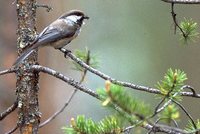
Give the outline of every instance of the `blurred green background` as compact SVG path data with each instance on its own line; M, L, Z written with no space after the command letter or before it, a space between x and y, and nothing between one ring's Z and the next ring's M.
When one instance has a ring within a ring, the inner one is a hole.
M117 79L130 82L141 85L154 87L157 82L162 79L168 68L181 69L187 73L189 79L186 83L193 86L197 92L200 85L199 77L200 69L200 52L199 39L186 45L182 44L179 38L179 34L174 35L174 27L170 12L170 4L162 2L161 0L71 0L38 0L38 3L47 4L54 8L49 14L45 9L39 8L37 14L37 28L39 32L64 12L73 9L78 9L84 11L90 18L83 27L80 36L75 40L71 42L67 48L73 51L76 49L83 49L87 46L93 54L97 54L101 61L99 70ZM99 101L82 92L78 92L75 96L70 104L61 115L46 126L40 129L40 133L57 134L62 134L61 127L68 124L70 119L77 116L79 114L83 114L96 120L100 119L106 115L111 113L106 109L102 107ZM11 1L1 1L0 8L0 70L11 67L17 57L16 50L16 30L17 24L15 6ZM72 92L73 88L65 83L47 75L41 74L40 85L40 109L42 113L42 122L46 119L61 107L68 98ZM39 60L41 65L47 66L77 80L80 80L80 74L72 69L72 64L62 56L64 55L52 48L42 48L39 52ZM15 75L0 76L0 110L1 112L13 103L16 97L14 92L15 86ZM175 8L179 22L185 17L190 18L200 24L200 7L197 5L176 5ZM184 97L183 104L189 111L194 118L199 118L199 99L195 99ZM16 111L7 118L0 122L0 133L4 133L14 127L17 121ZM86 80L84 84L90 88L95 89L104 86L104 80L88 72ZM158 102L153 94L133 90L133 95L155 106ZM182 128L186 124L187 119L183 113L181 116L182 121L180 122Z

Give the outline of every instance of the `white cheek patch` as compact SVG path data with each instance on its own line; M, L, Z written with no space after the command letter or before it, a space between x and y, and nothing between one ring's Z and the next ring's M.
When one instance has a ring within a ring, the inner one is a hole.
M66 17L66 19L70 20L76 23L77 21L81 19L82 16L71 15L71 16Z

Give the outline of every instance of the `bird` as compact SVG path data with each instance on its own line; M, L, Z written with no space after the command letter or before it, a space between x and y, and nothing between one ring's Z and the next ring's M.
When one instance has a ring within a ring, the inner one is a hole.
M25 47L24 51L17 59L13 65L17 65L27 58L32 52L38 48L40 48L46 46L54 47L56 49L60 49L67 45L68 44L74 39L78 36L81 30L82 25L85 24L84 21L85 19L89 19L89 17L82 12L84 11L76 10L69 10L71 11L66 12L48 26L37 36L35 40L26 47Z

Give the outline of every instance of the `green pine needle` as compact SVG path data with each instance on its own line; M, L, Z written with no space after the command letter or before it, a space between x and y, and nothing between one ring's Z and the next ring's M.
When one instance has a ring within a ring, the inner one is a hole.
M182 32L179 33L183 36L182 37L181 40L182 40L186 43L189 41L195 41L195 39L199 37L199 33L197 32L198 24L191 19L188 19L184 18L184 19L180 24L180 26L183 31L185 35L185 38Z
M185 130L190 133L194 132L195 134L196 129L195 129L193 124L190 120L188 124L185 129ZM197 129L200 129L200 120L198 118L196 122L195 122Z
M99 61L97 57L97 55L91 55L90 51L89 51L86 47L84 51L76 50L75 52L75 56L82 60L84 62L88 65L96 69L97 68L99 67ZM82 72L84 71L84 68L83 68L78 64L76 62L72 61L73 65L74 65L73 68L75 70Z
M85 116L81 115L79 117L78 115L76 121L73 120L75 119L72 119L70 127L67 126L62 128L63 132L67 134L121 134L123 129L122 128L120 123L117 119L117 118L113 116L109 116L103 119L99 122L96 122L91 119L86 119Z
M172 105L168 105L159 115L159 116L162 120L163 121L169 124L170 124L172 120L178 120L180 118L180 114L179 110L175 104L170 104Z
M103 101L103 105L106 106L111 106L108 104L114 104L118 106L127 113L131 115L135 115L139 114L145 117L151 114L151 110L150 106L139 100L135 98L133 97L135 96L130 95L130 93L124 90L123 87L117 85L111 84L109 87L109 89L98 89L97 92L100 96L102 96ZM135 119L137 118L132 118Z
M172 95L178 92L181 92L182 90L181 88L184 84L185 80L187 80L187 78L186 74L182 71L178 69L172 70L171 68L169 69L168 70L166 74L165 73L164 79L157 83L156 87L160 90L163 95L169 95L167 96L172 97ZM180 95L176 95L174 99L180 100L181 98L181 96Z

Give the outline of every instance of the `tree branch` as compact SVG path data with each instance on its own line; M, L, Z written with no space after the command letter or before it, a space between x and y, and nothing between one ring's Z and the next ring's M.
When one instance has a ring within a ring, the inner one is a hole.
M152 130L152 132L163 132L169 134L190 134L188 132L184 131L181 129L176 128L163 125L159 124L154 124L153 126L149 124L144 124L143 127L148 130Z
M30 67L29 70L43 72L49 74L66 82L70 85L73 86L81 91L82 91L100 100L100 98L95 92L90 89L79 84L80 83L71 78L69 78L60 73L53 70L49 68L38 65L34 65ZM178 133L184 134L188 134L188 133L180 129L176 128L163 125L155 124L150 124L146 123L146 124L142 126L144 128L148 130L152 130L152 132L162 132L170 134L180 134ZM116 108L114 109L118 111Z
M15 132L18 128L20 126L16 125L15 127L6 133L4 134L11 134Z
M186 35L186 34L183 30L179 25L176 18L176 14L174 10L174 3L172 3L171 6L171 13L174 23L175 27L174 31L176 34L176 27L178 27L182 34L185 39L186 39L188 35Z
M12 105L6 110L0 114L0 120L2 120L8 115L16 109L17 107L18 102L16 100L13 105Z
M40 128L46 125L52 121L54 119L61 113L64 111L64 110L68 105L71 101L77 91L77 89L75 89L68 100L67 101L62 108L61 108L55 113L50 117L38 126L40 127Z
M196 96L197 95L195 89L189 85L184 85L184 87L183 85L181 89L190 89L193 94L193 96Z
M46 73L55 77L61 80L66 82L70 85L80 90L81 91L82 91L98 99L100 99L100 98L97 93L96 93L92 90L86 87L79 84L80 83L71 78L67 77L60 73L52 69L38 65L34 65L30 67L29 70L41 72Z
M44 4L35 4L36 9L37 8L42 7L42 8L46 8L46 11L49 12L54 9L48 5Z
M160 118L156 120L155 123L155 124L159 124L157 123L162 120L166 119L168 118ZM172 121L177 128L178 126L178 124L177 123L173 118ZM151 134L152 131L153 133L153 129L152 129L150 130L149 130L147 134Z
M133 89L140 90L138 91L143 91L155 94L162 94L159 90L154 88L138 85L132 83L120 81L113 78L101 72L100 71L89 66L69 51L64 49L65 48L60 49L60 51L64 53L67 56L77 63L82 67L86 69L92 73L95 74L105 80L109 80L114 84L126 87ZM180 95L185 96L191 97L200 98L200 94L196 94L195 96L192 92L181 92Z
M16 69L15 68L11 68L9 69L5 69L7 70L0 71L0 75L3 75L11 73L15 73L16 71Z
M179 103L179 102L172 99L171 99L174 103L180 107L189 118L195 130L196 128L197 130L197 127L194 121L194 120L187 110L184 108L184 106ZM198 134L198 131L196 131L196 134Z
M55 113L49 118L45 121L42 123L41 123L39 127L42 127L48 124L49 123L54 119L61 113L64 111L64 110L68 105L71 101L72 99L75 95L78 90L76 89L74 90L73 91L73 92L70 96L68 100L65 102L64 106ZM87 72L87 71L85 68L83 71L83 74L79 82L80 85L84 80L86 76ZM90 51L88 51L87 56L86 62L88 66L90 63Z
M200 4L200 0L161 0L164 2L178 4Z

